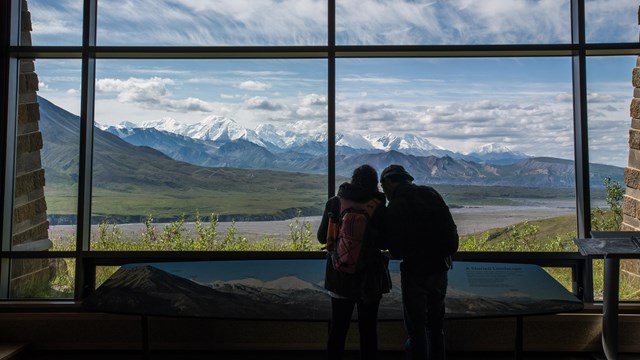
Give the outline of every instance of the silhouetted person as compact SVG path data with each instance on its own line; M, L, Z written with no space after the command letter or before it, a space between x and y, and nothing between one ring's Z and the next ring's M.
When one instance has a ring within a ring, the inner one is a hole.
M378 188L378 179L376 170L368 165L362 165L353 171L351 182L341 184L337 195L327 201L317 236L320 243L327 245L328 254L325 275L325 287L331 295L331 318L327 346L327 359L342 359L346 337L354 310L357 305L360 339L360 359L376 359L378 344L377 329L377 314L382 294L390 292L391 284L388 268L388 258L381 253L383 241L382 232L384 226L385 196ZM362 268L354 273L334 269L335 244L333 240L338 234L329 234L331 239L327 242L328 229L330 220L335 224L345 209L341 209L341 203L356 206L368 206L372 213L368 223L360 254Z
M448 281L448 271L452 266L451 254L458 246L458 238L457 229L448 207L440 195L433 188L426 186L419 186L412 183L414 179L401 165L390 165L382 171L380 183L388 200L386 218L389 251L394 258L401 259L401 284L405 325L408 335L406 346L407 359L419 359L440 360L445 358L445 348L443 327L445 311L445 298Z

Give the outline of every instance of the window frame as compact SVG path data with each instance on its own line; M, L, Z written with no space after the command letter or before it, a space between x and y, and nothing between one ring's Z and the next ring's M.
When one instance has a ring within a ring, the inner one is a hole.
M308 253L270 252L266 253L172 252L100 252L90 251L93 132L94 112L96 61L102 59L300 59L308 58L326 59L328 67L327 87L328 91L327 196L335 194L335 144L336 78L335 67L337 58L417 58L532 57L564 57L572 59L574 141L574 159L576 178L576 190L577 237L582 238L590 237L590 199L586 77L586 59L591 56L640 55L640 43L606 43L588 44L585 39L585 0L571 0L572 43L568 44L484 45L362 45L336 45L335 0L328 0L328 45L314 46L176 46L135 46L96 46L97 14L97 0L84 0L83 34L81 46L22 46L18 44L20 33L20 0L2 1L2 50L0 77L0 110L3 122L0 126L0 136L5 140L1 150L2 175L0 179L3 190L0 194L2 227L2 241L0 245L0 300L8 299L10 264L12 259L45 258L75 258L76 264L74 300L81 301L95 288L95 267L145 261L187 261L238 258L317 258L322 252ZM76 246L74 251L42 252L10 251L11 228L12 224L17 100L18 65L21 58L46 59L65 58L82 60L80 150ZM556 266L567 266L574 269L574 279L585 301L593 301L593 285L591 261L581 261L578 253L508 253L466 253L455 256L459 260L494 261L520 261Z

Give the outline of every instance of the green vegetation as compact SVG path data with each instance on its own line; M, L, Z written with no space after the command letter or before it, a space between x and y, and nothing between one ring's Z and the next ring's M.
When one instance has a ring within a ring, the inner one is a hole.
M309 222L303 216L299 208L295 217L289 224L289 233L285 236L265 236L253 238L239 233L234 222L223 234L218 225L220 214L212 213L205 218L197 211L189 217L183 215L159 228L153 215L148 215L143 219L144 226L137 234L125 233L120 225L105 220L98 225L92 236L91 249L107 251L179 251L183 250L198 251L305 251L320 250ZM562 216L548 219L523 222L510 226L467 235L461 238L461 251L518 251L539 252L578 251L573 241L576 236L575 226L576 222L575 216ZM608 204L608 209L592 208L592 229L606 231L619 230L622 217L622 199L624 192L622 185L605 177L603 196ZM622 299L637 299L640 295L640 261L623 261L620 286ZM534 191L530 189L518 189L503 187L496 187L483 194L484 198L505 199L512 197L545 198L558 198L561 194L565 194L564 190ZM50 285L53 289L69 296L73 293L74 259L64 259ZM72 250L75 243L75 233L61 234L54 240L54 250ZM571 289L571 273L566 269L548 267L547 271L569 289ZM594 286L596 299L601 296L603 266L602 261L594 261ZM97 272L97 284L101 283L116 271L118 267L100 267ZM464 190L460 187L441 187L449 195L462 196L471 189ZM188 218L194 223L188 228L184 225Z
M277 239L265 236L264 238L251 241L238 233L235 223L230 226L224 234L218 231L218 215L213 213L207 218L201 216L199 212L195 213L195 222L193 230L186 230L185 225L185 217L181 216L177 221L164 225L160 230L154 223L153 215L148 215L144 222L144 227L135 238L124 236L124 232L118 225L105 222L99 224L91 242L91 249L97 251L282 251L317 251L321 250L320 246L311 230L311 224L298 212L298 216L292 220L289 226L289 233L287 239ZM51 292L55 292L59 297L73 297L75 259L62 259L64 270L57 272L49 285ZM74 250L75 242L75 233L68 233L52 240L54 245L52 251L69 251ZM115 272L118 267L97 267L96 272L96 284L99 285ZM28 294L24 294L20 297L51 297L51 295L43 294L41 289L30 289Z
M576 234L575 228L576 220L575 216L563 216L549 219L533 221L526 221L504 228L491 229L485 232L463 236L461 240L461 251L516 251L539 252L578 251L574 241ZM622 222L622 202L624 190L620 184L608 178L604 178L606 199L609 209L594 208L591 212L592 220L592 229L600 231L618 231ZM621 299L637 299L640 295L640 261L634 260L623 260L621 268L620 295ZM593 261L594 297L601 298L603 285L603 261ZM569 289L571 289L571 274L562 269L548 268L548 272Z
M181 214L187 214L185 221L195 221L193 214L194 209L216 213L225 221L235 218L237 220L281 220L293 218L299 210L305 215L321 215L327 196L326 176L297 173L287 173L264 170L249 170L216 168L192 169L187 165L181 165L195 172L178 184L169 184L160 181L159 176L151 173L146 173L126 184L120 184L114 178L113 183L104 184L105 180L96 180L100 186L94 186L92 193L92 214L94 218L114 223L142 222L147 214L152 213L156 219L165 222L178 220ZM59 220L75 216L77 199L65 183L54 183L45 187L45 193L50 218L54 219L53 224L75 222Z

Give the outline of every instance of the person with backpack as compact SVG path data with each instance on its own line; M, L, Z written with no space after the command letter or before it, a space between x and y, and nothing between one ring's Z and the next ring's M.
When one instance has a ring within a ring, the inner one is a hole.
M457 251L459 243L457 228L447 205L439 193L431 187L413 184L414 179L402 166L393 164L384 169L381 175L380 182L388 201L386 215L386 229L389 251L393 258L402 260L400 267L404 321L408 336L406 351L407 359L434 360L445 360L445 342L443 329L445 312L445 299L448 282L448 272L452 267L452 255Z
M317 233L318 239L327 248L327 260L325 272L325 286L331 297L331 317L327 345L327 358L333 360L342 359L345 343L354 308L357 307L358 321L360 337L360 359L376 359L378 346L377 325L377 315L382 294L390 292L391 283L388 267L388 258L382 252L385 204L385 196L378 188L378 180L377 171L369 165L362 165L354 170L350 183L346 182L340 185L337 195L327 201L320 226Z

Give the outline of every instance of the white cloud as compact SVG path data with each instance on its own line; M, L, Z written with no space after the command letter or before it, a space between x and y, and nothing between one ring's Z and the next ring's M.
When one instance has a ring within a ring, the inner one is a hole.
M264 97L253 97L245 101L245 106L249 109L256 109L260 110L275 111L280 110L284 107L281 105L270 101Z
M314 94L309 94L302 96L300 103L303 106L326 106L327 104L327 100L326 96L322 95Z
M145 43L177 45L315 45L326 44L326 31L327 6L325 1L313 0L281 1L277 0L220 0L216 1L180 0L180 6L176 6L174 1L164 0L139 0L135 1L123 0L117 1L100 2L101 17L110 31L110 37L104 40L117 44ZM135 39L128 38L122 26L115 26L123 22L129 26L136 24L144 24L144 36L140 36ZM149 16L145 9L152 9L161 16Z
M167 111L190 112L196 111L203 112L213 111L216 108L211 104L199 99L190 97L183 99L172 99L166 86L175 84L172 79L155 77L147 79L131 78L126 80L114 79L98 79L96 82L96 91L99 93L116 93L118 101L124 103L131 103L144 108L163 108Z
M588 93L587 96L587 100L588 104L597 103L609 103L616 102L616 100L613 96L606 94L592 93Z
M268 89L271 88L271 85L266 83L261 82L257 81L249 80L248 81L244 81L237 85L238 88L246 90L259 91L263 91Z
M400 84L409 82L408 80L399 78L391 77L367 76L348 76L344 77L340 77L336 80L339 82L362 83L375 84L381 85L396 84Z
M373 103L345 104L338 106L336 130L349 129L365 134L385 134L390 132L398 134L410 133L425 137L435 144L454 150L465 152L476 146L491 143L498 143L529 154L572 158L573 138L572 105L567 103L529 102L517 102L489 100L477 100L479 101L452 103L440 105L424 105L402 108L386 102Z
M327 2L322 0L221 0L213 1L191 0L110 0L99 3L100 22L98 32L98 43L102 45L304 45L325 45L327 41ZM342 0L337 2L336 16L338 44L415 44L570 43L570 0L540 0L536 1L514 0L449 0L445 1L421 0L367 1L355 0ZM637 42L637 0L586 0L587 38L590 42ZM54 2L38 1L30 4L35 35L40 36L77 35L81 28L82 12L82 0L59 0ZM154 16L149 16L149 9L153 9ZM133 31L139 36L131 37Z

